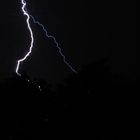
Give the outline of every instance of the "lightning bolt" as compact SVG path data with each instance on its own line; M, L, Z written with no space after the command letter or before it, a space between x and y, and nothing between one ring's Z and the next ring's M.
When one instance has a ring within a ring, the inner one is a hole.
M77 72L66 60L66 58L62 51L63 50L59 47L59 43L57 42L55 37L51 35L49 35L47 29L44 27L45 26L38 21L36 20L35 19L31 14L30 16L35 24L39 25L43 30L45 34L46 37L49 38L53 39L53 40L55 44L56 49L57 48L59 53L62 57L65 64L75 73L77 73Z
M22 9L23 13L27 18L26 21L28 28L30 32L31 38L31 42L29 51L27 53L22 59L18 60L16 69L16 73L20 76L22 75L19 73L19 69L21 62L22 62L27 59L27 57L31 54L33 47L34 39L33 32L30 25L30 16L26 10L26 4L25 0L21 0L22 5Z
M49 38L53 39L54 43L55 43L55 47L57 48L59 53L62 57L65 64L75 73L77 73L77 71L66 61L66 57L65 56L62 52L62 50L59 46L58 42L57 42L55 37L51 35L49 35L43 24L39 23L41 22L36 21L34 17L32 15L31 16L27 10L26 6L26 2L25 0L21 0L22 7L21 8L24 16L25 15L27 17L26 21L28 29L30 33L31 41L30 45L29 50L23 58L18 60L17 62L16 71L17 75L21 76L21 74L19 72L19 68L21 63L26 60L29 55L30 57L30 55L32 52L33 47L34 43L34 37L32 29L30 23L30 19L31 17L34 23L39 25L43 30L44 31L47 38Z

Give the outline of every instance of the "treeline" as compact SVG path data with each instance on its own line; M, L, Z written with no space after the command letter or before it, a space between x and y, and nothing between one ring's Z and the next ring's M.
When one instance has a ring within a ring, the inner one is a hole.
M126 138L128 128L130 127L130 113L132 110L132 96L136 91L136 87L135 83L131 83L128 79L122 76L118 75L112 75L110 65L105 60L98 62L94 62L93 64L89 65L82 71L75 75L71 75L65 80L64 84L58 85L55 91L50 87L52 86L42 79L37 79L31 80L29 76L24 72L21 77L14 74L12 78L8 79L0 86L1 106L1 126L3 131L4 129L6 139L12 139L23 140L32 139L45 140L51 138L71 139L76 138L91 138L99 140L100 139L106 139L117 140L123 138L119 135L124 133Z

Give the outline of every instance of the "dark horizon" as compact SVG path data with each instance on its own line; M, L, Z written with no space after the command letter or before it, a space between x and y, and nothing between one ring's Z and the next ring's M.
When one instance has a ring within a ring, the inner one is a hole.
M11 78L6 80L3 84L0 84L0 94L3 106L1 106L1 125L2 129L6 134L5 138L9 140L13 139L16 140L44 140L52 138L56 139L57 138L66 139L75 137L82 138L84 137L88 139L91 138L97 140L121 140L129 138L135 138L129 135L134 127L133 125L135 118L135 105L133 96L139 91L139 87L134 83L129 83L127 79L121 75L111 75L109 65L104 60L88 66L80 73L76 75L72 75L65 79L65 83L57 85L55 90L48 82L43 79L30 79L30 77L23 72L22 76L15 75Z

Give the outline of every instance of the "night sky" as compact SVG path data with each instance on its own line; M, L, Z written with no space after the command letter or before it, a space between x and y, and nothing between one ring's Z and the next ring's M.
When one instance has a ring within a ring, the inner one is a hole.
M39 21L47 28L49 33L55 36L61 47L66 57L68 62L79 72L87 65L94 61L102 59L107 57L110 58L110 62L113 72L122 74L135 79L136 73L136 11L134 2L128 3L130 2L124 3L122 1L110 2L104 2L103 0L90 2L89 0L27 0L27 5L28 11ZM1 43L0 48L0 79L8 77L15 71L16 65L16 61L24 56L29 49L30 38L28 29L25 21L25 17L22 13L20 0L7 0L1 2L1 6L0 10L1 14L0 31L0 39ZM73 72L63 63L62 57L58 53L58 51L55 47L53 41L45 38L44 34L41 29L41 28L31 22L32 28L34 33L35 41L33 52L28 59L28 60L23 63L20 70L24 70L32 77L41 78L45 79L49 82L54 83L62 81L66 76Z

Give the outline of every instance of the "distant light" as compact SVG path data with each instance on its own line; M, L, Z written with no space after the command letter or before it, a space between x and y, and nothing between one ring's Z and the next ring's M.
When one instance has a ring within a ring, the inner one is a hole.
M41 86L38 86L39 90L42 91Z

